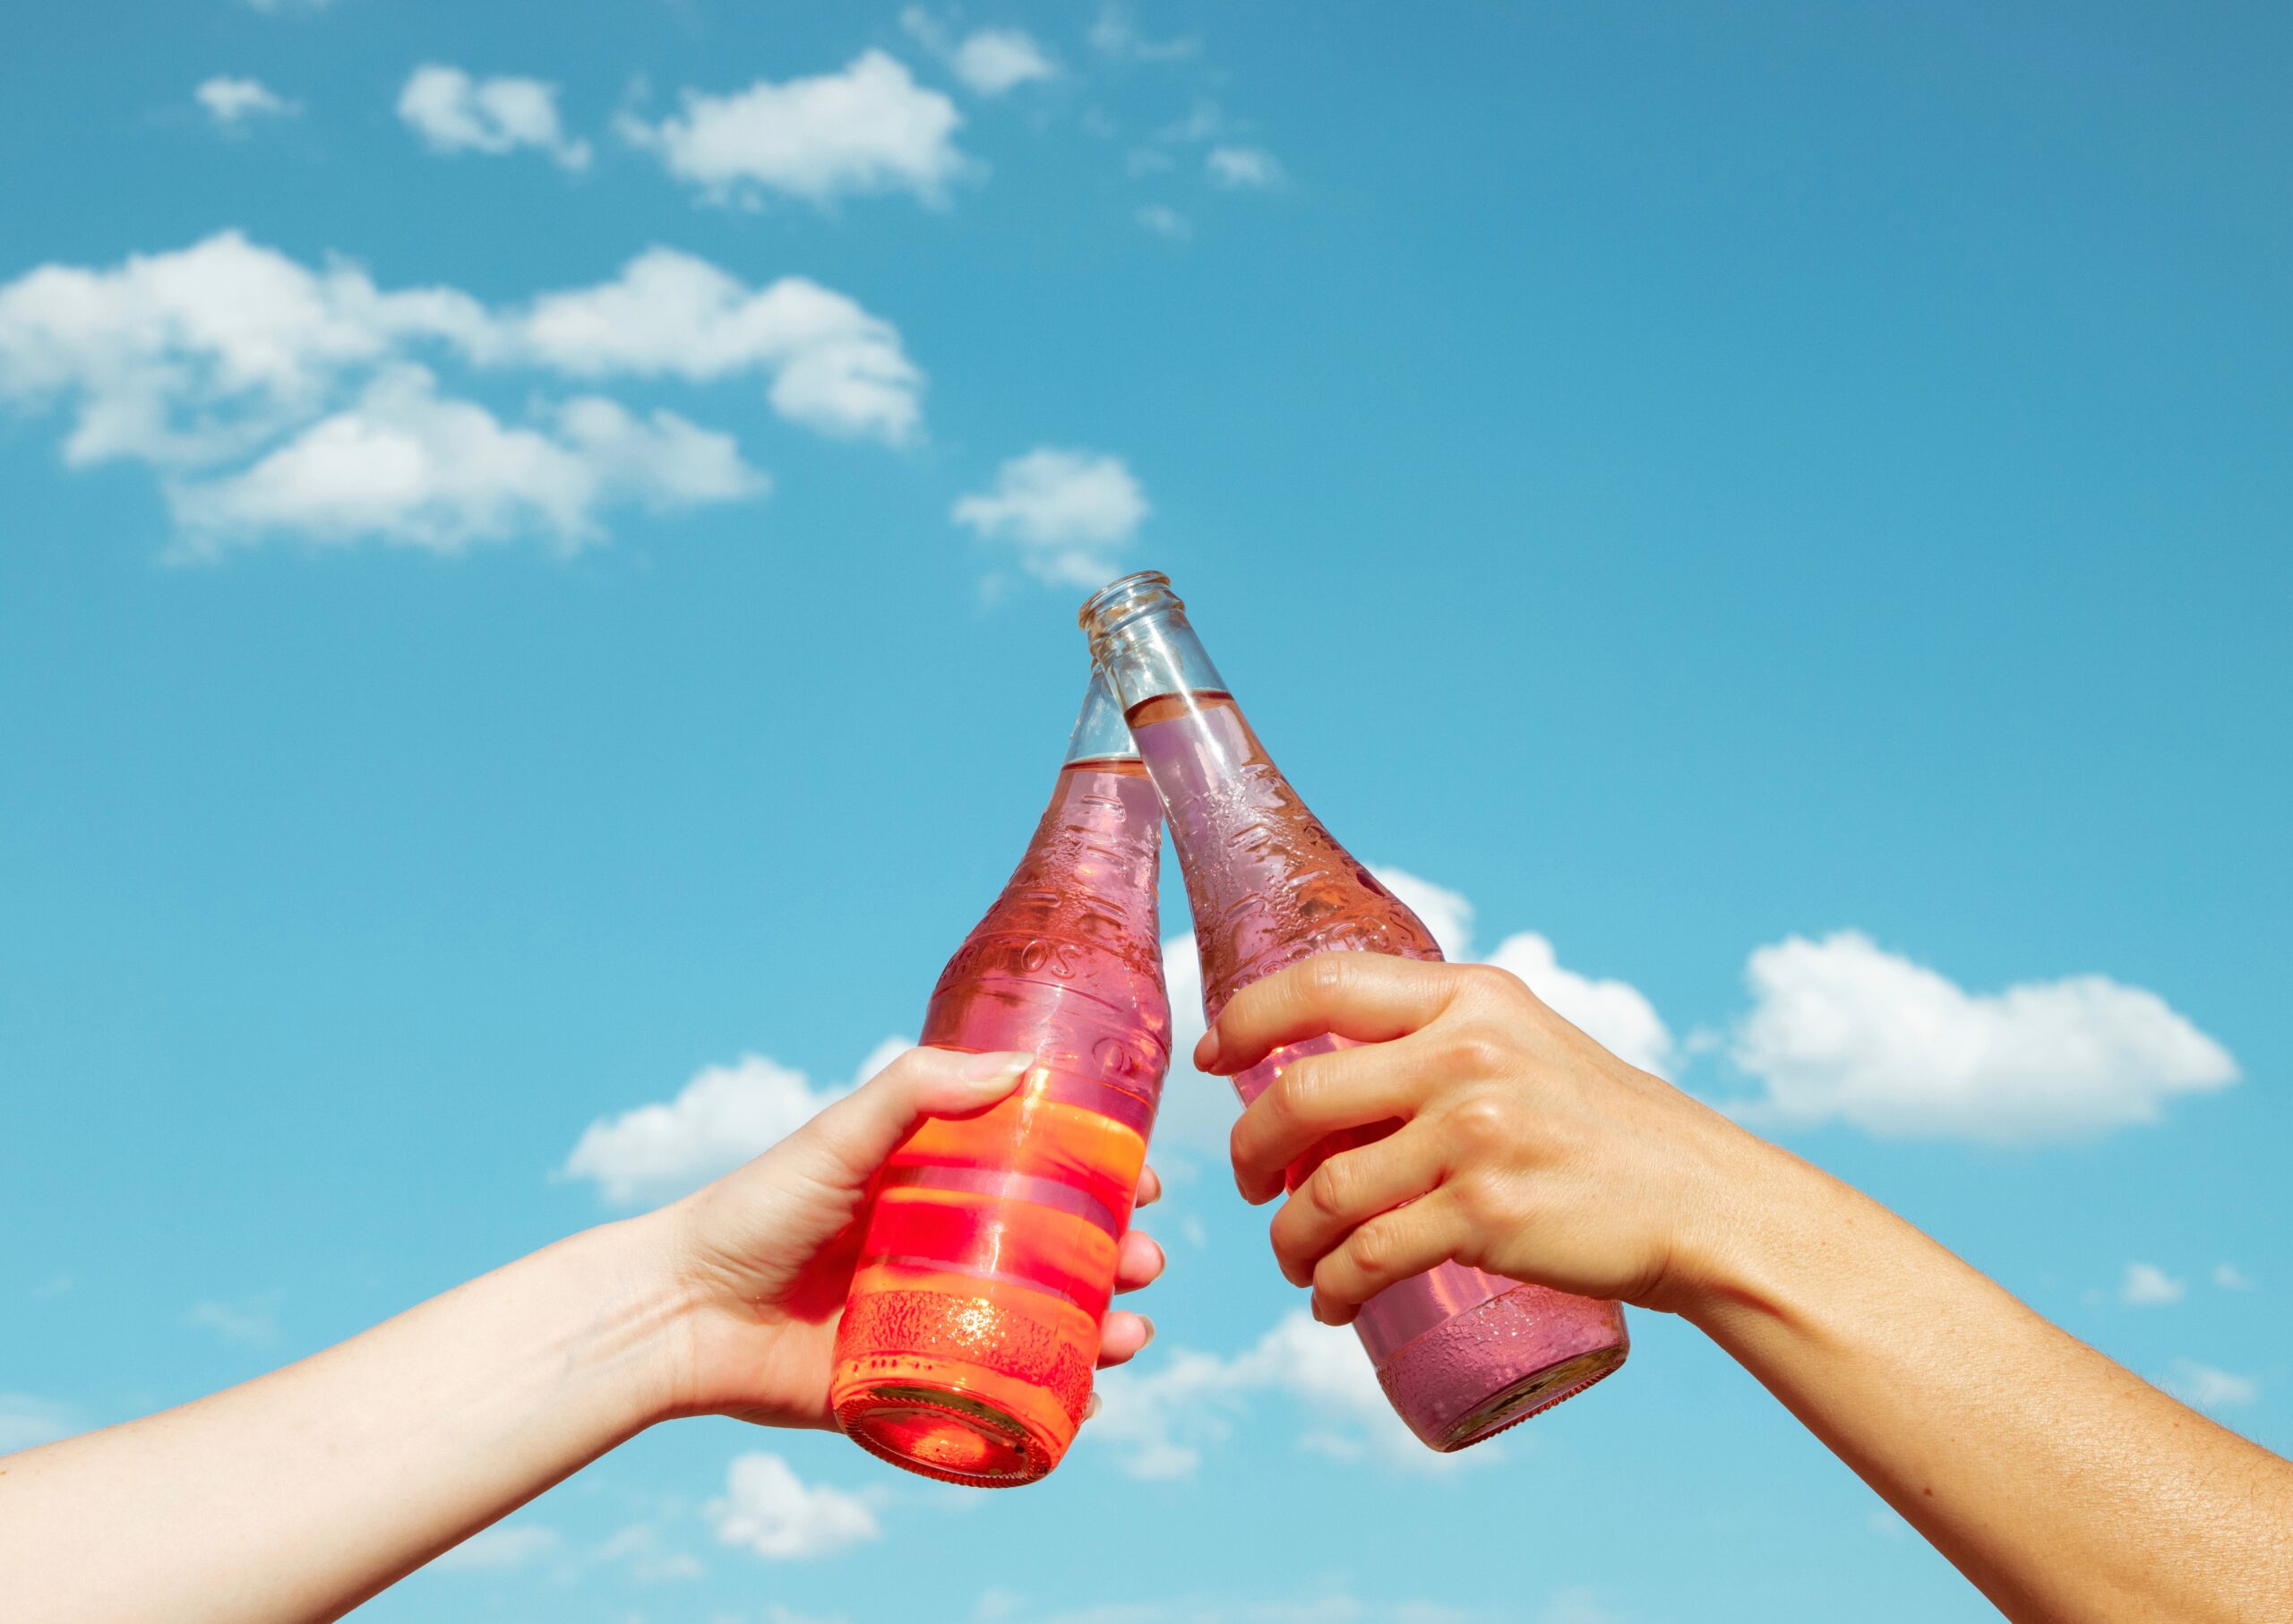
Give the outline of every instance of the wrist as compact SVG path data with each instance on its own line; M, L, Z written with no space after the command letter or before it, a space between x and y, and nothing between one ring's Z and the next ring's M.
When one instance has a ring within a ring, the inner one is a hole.
M699 1297L679 1264L672 1207L582 1231L564 1244L578 1251L577 1271L588 1288L587 1361L607 1388L612 1407L631 1433L687 1412L682 1401L689 1382L692 1328Z
M1728 1121L1703 1157L1696 1191L1678 1207L1689 1217L1676 1237L1659 1296L1646 1305L1677 1314L1710 1333L1715 1323L1742 1314L1779 1314L1789 1293L1790 1274L1826 1224L1821 1214L1844 1188L1796 1156Z

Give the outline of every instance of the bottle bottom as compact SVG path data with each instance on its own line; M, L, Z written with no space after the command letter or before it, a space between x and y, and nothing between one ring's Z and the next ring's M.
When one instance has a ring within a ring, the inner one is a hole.
M1569 1296L1524 1284L1459 1313L1409 1340L1378 1366L1378 1379L1390 1403L1421 1440L1438 1452L1450 1453L1470 1447L1576 1395L1623 1366L1630 1344L1620 1305Z
M1036 1482L1055 1467L1073 1433L1060 1437L992 1401L978 1389L983 1371L936 1380L928 1376L865 1382L837 1391L834 1411L839 1428L863 1448L891 1464L928 1477L971 1487L1011 1487Z

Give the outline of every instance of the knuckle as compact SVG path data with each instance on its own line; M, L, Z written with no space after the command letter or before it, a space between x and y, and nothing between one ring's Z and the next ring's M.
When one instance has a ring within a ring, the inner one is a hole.
M1333 1000L1343 996L1352 984L1353 968L1345 954L1323 954L1309 961L1302 968L1302 977L1307 992L1318 1001Z
M1360 1181L1348 1158L1343 1156L1323 1163L1308 1181L1307 1190L1312 1208L1326 1219L1342 1220L1352 1211L1359 1190Z
M1301 1122L1310 1117L1323 1097L1326 1087L1321 1067L1310 1057L1292 1062L1285 1067L1274 1089L1275 1111L1291 1122Z
M1351 1262L1357 1272L1367 1281L1387 1281L1395 1274L1398 1251L1398 1237L1390 1224L1380 1222L1366 1224L1355 1232L1346 1249Z
M1491 1092L1476 1092L1456 1104L1447 1114L1446 1126L1450 1141L1467 1155L1484 1155L1502 1149L1515 1136L1514 1112L1511 1102Z

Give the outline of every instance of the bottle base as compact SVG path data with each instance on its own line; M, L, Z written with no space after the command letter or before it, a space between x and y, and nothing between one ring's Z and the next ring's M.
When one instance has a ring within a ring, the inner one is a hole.
M969 1487L992 1488L1019 1486L1040 1480L1055 1466L1064 1448L1026 1422L963 1388L917 1380L872 1384L848 1394L836 1404L838 1428L864 1449L894 1465L934 1479Z
M1470 1447L1578 1394L1622 1366L1629 1352L1629 1336L1619 1304L1565 1295L1540 1286L1516 1284L1509 1290L1452 1317L1407 1341L1378 1366L1378 1380L1393 1407L1421 1441L1438 1452L1451 1453Z
M1437 1452L1454 1453L1487 1439L1584 1391L1621 1367L1627 1357L1626 1348L1610 1348L1578 1355L1531 1376L1499 1393L1457 1421L1437 1439L1428 1441Z

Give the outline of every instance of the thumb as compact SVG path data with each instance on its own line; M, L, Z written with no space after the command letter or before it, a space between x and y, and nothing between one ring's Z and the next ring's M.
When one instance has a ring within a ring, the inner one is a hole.
M958 1116L980 1111L1008 1096L1034 1059L1020 1051L975 1053L917 1046L904 1053L858 1089L819 1113L796 1136L826 1181L855 1191L863 1187L922 1121L930 1116Z

